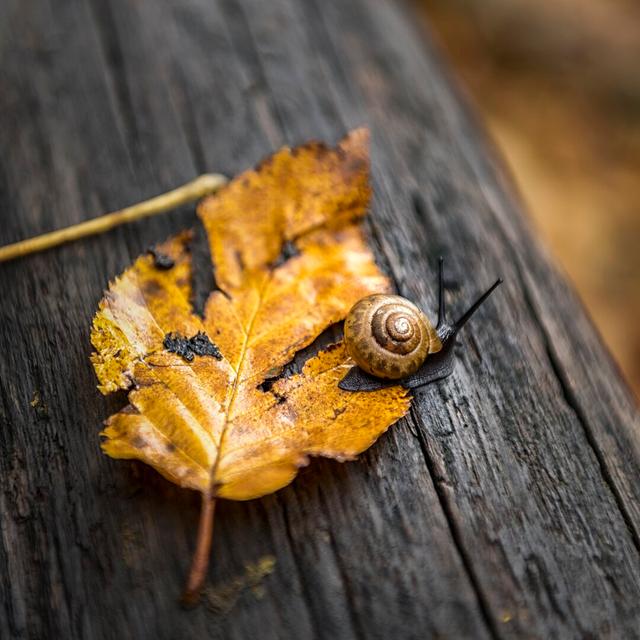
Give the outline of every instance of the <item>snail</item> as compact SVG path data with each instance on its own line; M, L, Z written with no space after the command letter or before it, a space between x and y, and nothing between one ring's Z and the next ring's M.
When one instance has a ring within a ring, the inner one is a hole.
M351 391L373 390L394 384L400 384L409 389L425 385L450 375L453 369L453 348L458 332L501 282L500 278L483 294L472 305L457 321L451 324L446 321L443 279L443 258L439 260L439 300L437 325L433 327L424 313L412 302L400 296L387 294L373 294L358 301L349 311L344 324L344 341L349 354L356 364L338 384L341 389Z

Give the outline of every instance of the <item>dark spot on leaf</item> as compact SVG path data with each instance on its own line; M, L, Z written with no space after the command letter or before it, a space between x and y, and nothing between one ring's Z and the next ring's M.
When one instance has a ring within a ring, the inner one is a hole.
M334 413L333 417L334 421L336 419L342 414L346 411L346 407L338 407L334 409Z
M175 263L174 259L167 255L161 252L154 248L149 248L148 252L153 258L155 267L160 270L168 270L174 267Z
M203 332L199 332L190 339L191 349L196 355L207 356L212 356L219 360L222 359L222 355L216 345L210 341L207 335Z
M279 379L278 375L270 378L265 379L262 383L258 384L256 388L266 393L270 392L272 388L275 383Z
M166 444L166 448L165 446L167 452L170 453L174 452L176 449L176 445L171 442L170 442Z
M271 263L270 267L273 269L277 268L281 266L287 261L292 258L298 256L300 253L295 244L290 241L286 241L283 245L280 253L278 257Z
M242 254L238 249L234 250L234 256L236 260L238 266L240 270L244 270L245 266L244 260Z
M131 442L134 447L138 449L141 449L147 446L147 442L144 438L139 435L136 435L136 436L132 438Z
M192 337L188 338L177 333L172 332L165 336L163 343L165 349L182 357L186 362L192 362L195 356L212 356L218 360L222 360L222 355L217 346L211 342L207 335L203 332L199 332Z
M152 298L159 295L162 291L162 286L157 282L153 280L148 280L142 284L141 288L146 296Z

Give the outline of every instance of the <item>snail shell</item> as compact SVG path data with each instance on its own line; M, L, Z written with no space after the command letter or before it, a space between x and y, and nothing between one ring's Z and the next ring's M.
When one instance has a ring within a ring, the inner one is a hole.
M441 343L435 331L422 311L408 300L399 296L386 294L374 294L360 300L350 310L344 323L344 338L349 354L361 369L374 376L387 379L401 379L413 373L419 369L430 352L438 351L441 347Z

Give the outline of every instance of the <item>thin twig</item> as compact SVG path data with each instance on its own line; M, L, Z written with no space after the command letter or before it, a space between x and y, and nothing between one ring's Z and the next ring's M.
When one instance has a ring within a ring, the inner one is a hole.
M0 262L7 261L69 242L77 239L104 232L122 224L158 214L199 199L217 191L228 182L224 176L217 174L203 174L195 179L173 190L139 203L85 222L8 245L0 248Z
M181 600L184 606L194 606L198 603L207 572L209 562L213 531L215 506L215 498L203 493L196 547L191 566L186 586Z

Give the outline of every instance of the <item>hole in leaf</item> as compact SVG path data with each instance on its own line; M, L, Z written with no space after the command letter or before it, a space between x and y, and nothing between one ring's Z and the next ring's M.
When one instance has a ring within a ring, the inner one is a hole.
M192 285L191 302L194 312L201 317L203 317L206 304L210 294L214 291L219 290L215 277L215 267L212 261L209 246L208 239L202 224L198 223L194 229L193 237L190 244L192 259Z
M292 258L301 254L293 241L286 241L283 245L280 253L278 257L270 264L271 269L275 269L281 266L286 262Z
M175 261L169 256L159 251L154 247L147 249L147 253L148 253L153 257L154 263L155 268L161 270L168 270L174 267Z
M314 357L321 351L330 349L343 339L343 321L331 325L320 334L311 344L297 352L291 361L283 367L281 371L276 375L268 378L262 383L258 387L264 391L270 391L276 381L283 379L287 379L301 372L307 361Z

